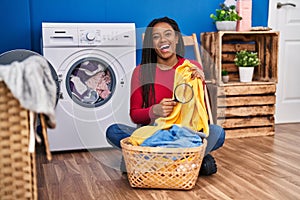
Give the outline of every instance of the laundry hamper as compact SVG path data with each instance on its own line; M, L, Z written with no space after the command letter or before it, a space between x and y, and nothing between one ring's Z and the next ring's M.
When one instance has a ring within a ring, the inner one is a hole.
M150 147L134 146L129 143L129 138L124 138L121 142L122 151L126 165L127 173L130 185L135 188L150 188L173 189L190 190L195 186L207 144L207 142L204 138L202 146L190 148L172 148Z
M3 81L0 81L0 200L25 199L37 199L37 190L36 167L35 153L29 153L29 111L21 107L19 101L15 99Z

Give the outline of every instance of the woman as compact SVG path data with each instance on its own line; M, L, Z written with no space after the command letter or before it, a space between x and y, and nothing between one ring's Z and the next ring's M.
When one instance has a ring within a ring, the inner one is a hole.
M175 70L179 66L185 61L184 54L184 48L183 39L179 28L177 24L174 20L167 17L155 19L147 26L144 39L141 64L135 68L132 76L131 85L130 110L130 116L133 122L140 126L153 124L156 119L160 117L168 117L172 112L174 107L177 103L172 99ZM217 149L223 145L225 137L225 133L223 129L216 125L209 125L209 131L210 133L207 139L206 155L203 160L200 172L203 175L210 175L216 173L217 170L214 158L208 153ZM137 129L121 124L114 124L108 128L106 133L107 141L114 146L120 148L120 140L129 136ZM191 68L192 72L192 78L200 78L204 81L204 74L199 63L191 61L195 66Z

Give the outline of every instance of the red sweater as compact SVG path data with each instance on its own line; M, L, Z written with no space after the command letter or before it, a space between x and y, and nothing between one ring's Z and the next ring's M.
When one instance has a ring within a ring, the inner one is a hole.
M178 57L178 62L172 69L168 70L162 70L158 67L156 67L155 84L154 83L155 95L155 103L146 108L143 108L142 88L139 80L139 76L141 68L140 65L135 68L132 75L131 84L130 112L130 116L133 122L137 124L142 124L144 125L149 124L155 120L159 116L155 116L152 111L152 108L154 104L158 104L164 98L172 98L173 92L174 77L176 68L184 63L185 58ZM192 61L190 62L202 69L201 65L198 62Z

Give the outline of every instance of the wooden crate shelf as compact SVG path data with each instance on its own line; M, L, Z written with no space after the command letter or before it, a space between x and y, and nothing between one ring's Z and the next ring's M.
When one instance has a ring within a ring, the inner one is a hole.
M211 101L212 112L215 123L222 126L226 131L226 138L231 138L270 135L274 135L274 120L276 97L277 69L278 47L278 41L279 33L270 31L240 32L230 31L221 31L217 32L201 33L202 57L205 75L209 81L207 85ZM255 68L253 82L245 83L239 82L238 67L234 65L234 59L236 52L245 49L258 52L258 55L261 61L261 65ZM227 83L222 83L221 74L222 69L229 71L230 81Z
M256 81L269 82L267 81L277 82L278 43L279 37L279 32L271 31L256 31L244 32L221 31L217 32L209 32L201 34L202 56L205 73L208 79L222 85L221 72L223 68L229 72L230 81L239 81L238 67L234 65L235 52L246 49L252 51L256 51L261 61L261 65L255 67L253 80Z
M221 86L214 84L207 84L210 96L214 121L225 129L227 134L227 138L236 137L245 137L263 135L270 135L274 134L274 120L276 96L275 97L276 87L276 83L266 82L263 85L261 81L257 83L253 82L252 84L225 84Z

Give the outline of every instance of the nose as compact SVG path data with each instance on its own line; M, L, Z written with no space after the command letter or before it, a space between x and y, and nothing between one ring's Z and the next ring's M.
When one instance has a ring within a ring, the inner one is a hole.
M167 41L166 36L162 35L160 39L161 42Z

